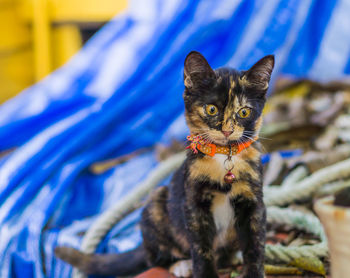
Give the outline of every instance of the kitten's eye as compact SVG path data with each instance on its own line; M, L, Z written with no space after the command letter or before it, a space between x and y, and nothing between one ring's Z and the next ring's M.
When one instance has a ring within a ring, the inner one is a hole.
M214 105L209 104L211 105L206 105L205 108L208 115L213 116L217 114L218 112L218 110L216 106Z
M240 118L247 118L251 113L251 109L249 108L243 108L239 110L238 114Z

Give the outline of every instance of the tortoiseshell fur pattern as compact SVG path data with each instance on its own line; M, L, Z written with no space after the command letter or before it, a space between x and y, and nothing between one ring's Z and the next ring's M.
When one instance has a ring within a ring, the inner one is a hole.
M224 176L227 172L223 164L227 156L220 154L211 157L199 152L187 151L187 157L181 168L176 171L169 186L157 188L150 197L142 213L141 225L143 244L126 258L124 253L123 261L118 254L106 264L103 258L107 259L109 255L90 255L88 273L121 275L132 269L134 273L148 267L160 266L169 268L180 260L191 260L193 278L218 278L218 269L229 266L237 250L242 252L244 264L242 278L264 278L264 256L266 213L263 201L262 178L262 167L260 157L260 142L255 142L240 153L232 157L234 180L232 184L224 183ZM186 121L193 135L200 135L209 142L219 145L237 144L247 142L258 135L262 122L262 112L265 102L266 92L274 64L273 56L266 56L247 71L239 71L229 68L220 68L214 71L199 52L190 52L185 61L184 78L185 88L184 95ZM56 251L59 257L86 271L82 266L86 265L88 256L81 253L79 258L71 256L74 252L68 248L60 247ZM206 105L216 105L217 115L209 115L206 110ZM238 111L243 108L249 108L250 114L245 118L239 117ZM232 132L229 136L224 135L223 131ZM95 265L96 272L91 265Z

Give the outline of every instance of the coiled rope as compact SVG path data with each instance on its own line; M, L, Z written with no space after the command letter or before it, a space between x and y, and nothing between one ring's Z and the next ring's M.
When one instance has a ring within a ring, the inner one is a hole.
M296 258L305 257L324 257L328 255L327 241L321 224L316 216L287 208L280 208L276 207L290 204L296 201L301 201L311 197L313 193L320 189L324 185L337 180L346 178L350 176L350 159L345 160L319 170L311 175L299 181L298 180L304 175L304 171L300 170L290 179L296 181L295 185L291 187L291 182L286 182L285 186L275 187L277 188L269 187L265 190L265 204L268 206L267 211L267 216L268 222L282 224L286 224L307 231L316 235L320 238L321 242L313 245L307 245L298 247L294 247L278 245L266 245L266 261L287 263ZM113 207L99 216L99 217L86 233L82 241L81 251L88 254L94 253L98 245L114 225L135 208L135 203L139 203L146 196L157 186L159 182L165 178L179 167L185 159L185 151L173 156L162 162L151 172L146 180L129 193L126 197ZM75 269L72 278L85 278L86 276Z
M306 214L300 211L293 210L288 208L281 208L272 206L267 208L267 221L270 223L282 224L294 227L300 230L303 230L312 233L320 238L321 242L313 245L307 245L296 247L292 246L272 245L266 244L265 251L266 260L275 263L288 263L295 259L302 257L326 257L328 254L327 239L323 229L322 225L317 217L311 214Z
M311 197L313 193L320 189L323 185L327 184L336 180L348 178L350 175L350 158L321 169L315 172L309 176L296 183L293 187L289 186L274 187L270 187L263 191L265 195L264 201L267 206L284 206L292 203L296 201L302 201L307 199Z
M185 152L182 152L171 157L158 164L158 165L148 176L145 181L136 186L135 189L128 193L122 200L99 216L98 218L88 230L82 239L81 251L88 254L92 254L95 252L98 245L111 229L122 219L132 211L137 208L134 204L140 204L142 199L146 196L164 179L181 166L186 156ZM74 269L72 277L77 278L83 278L87 277L83 273L76 269Z

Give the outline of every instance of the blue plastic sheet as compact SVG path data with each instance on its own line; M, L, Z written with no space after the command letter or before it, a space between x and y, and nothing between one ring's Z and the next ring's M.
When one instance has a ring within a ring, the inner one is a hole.
M152 146L157 142L169 143L172 138L184 139L187 132L183 116L182 90L182 70L184 57L192 50L198 50L205 55L213 67L225 65L246 69L264 55L274 53L276 57L276 66L273 78L281 74L297 77L308 77L322 81L343 77L350 72L350 34L347 29L350 24L350 1L287 0L273 1L224 1L138 0L131 1L128 11L118 16L101 29L69 63L0 107L0 151L15 149L0 159L0 277L69 277L72 268L53 257L54 246L63 244L79 247L81 236L101 212L107 209L123 197L132 187L137 185L157 163L154 152L150 151L100 175L95 175L88 169L92 163L119 156L144 147ZM118 252L130 249L140 243L140 232L136 224L141 211L136 211L113 229L99 247L99 251Z

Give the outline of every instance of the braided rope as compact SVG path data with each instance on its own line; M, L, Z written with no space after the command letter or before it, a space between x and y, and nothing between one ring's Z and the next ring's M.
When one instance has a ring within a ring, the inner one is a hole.
M308 171L306 167L302 165L301 165L297 167L292 171L289 174L283 181L281 184L282 187L289 187L293 186L298 182L304 178L308 175Z
M135 187L135 189L128 193L129 194L117 203L117 204L101 214L98 218L88 230L83 239L81 247L81 251L88 254L94 253L98 245L111 229L125 216L136 208L135 204L138 203L154 189L160 182L174 171L181 166L185 158L185 152L183 152L173 156L162 162L151 172L144 182ZM86 277L84 274L76 269L74 269L72 277L77 278L82 278Z
M81 250L86 253L94 253L99 243L116 223L135 208L134 204L137 203L147 195L157 184L180 166L185 158L185 153L180 153L160 163L150 174L146 181L142 183L138 186L117 204L100 216L87 232L83 239ZM294 247L287 247L280 245L266 245L266 256L267 260L275 262L289 262L294 259L306 256L311 257L324 257L328 255L327 241L321 224L316 216L306 214L288 209L283 209L275 207L268 207L267 211L268 221L283 224L288 224L297 228L311 232L320 237L321 243L306 246ZM350 158L322 169L305 178L293 186L285 186L278 188L269 188L265 192L265 203L267 206L286 205L294 201L308 198L323 185L339 179L345 178L350 176ZM75 270L72 277L77 278L85 278L85 275Z
M346 178L350 176L350 159L347 159L329 166L319 170L297 183L296 183L294 187L276 187L274 188L270 187L265 190L264 189L265 195L264 201L267 206L284 206L296 201L301 201L310 198L314 192L318 190L322 185L329 183L338 179Z
M276 263L288 263L298 258L303 257L308 257L312 258L317 257L328 257L328 250L327 243L319 243L314 245L306 245L298 247L277 245L271 245L267 244L265 250L266 260Z
M296 247L277 245L271 245L267 244L265 250L266 260L271 262L280 263L288 263L294 259L307 256L308 257L325 257L328 255L327 240L322 225L317 217L311 214L307 214L287 208L269 207L267 209L267 222L272 223L283 224L295 227L302 230L312 233L320 238L321 242L313 245L308 245Z
M317 191L315 195L318 197L322 196L331 195L342 189L350 186L350 179L345 179L347 180L342 180L331 182L333 183L326 184L319 189Z

